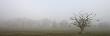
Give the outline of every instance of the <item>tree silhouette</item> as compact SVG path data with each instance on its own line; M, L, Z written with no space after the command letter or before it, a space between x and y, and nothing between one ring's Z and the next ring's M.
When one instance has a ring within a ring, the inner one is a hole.
M89 25L92 21L94 19L92 18L96 15L92 13L82 13L84 14L79 13L76 17L76 15L72 17L71 16L72 24L75 25L80 28L80 30L79 34L82 34L83 30L84 32L85 27L91 26Z

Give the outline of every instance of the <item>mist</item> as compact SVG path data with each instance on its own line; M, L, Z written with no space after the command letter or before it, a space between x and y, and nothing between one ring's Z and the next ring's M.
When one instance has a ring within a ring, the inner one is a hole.
M86 13L92 12L96 14L95 19L96 20L98 20L98 22L96 21L93 22L91 27L87 27L85 30L89 32L89 31L92 32L90 31L95 32L93 31L97 32L96 31L104 32L102 31L106 32L110 31L109 27L110 27L110 9L109 5L110 7L109 3L110 5L110 0L0 0L0 32L15 31L65 31L69 32L70 31L75 32L79 31L79 28L78 28L74 25L71 24L71 19L69 19L73 16L76 16L73 14L78 14L79 12L81 13L88 12Z

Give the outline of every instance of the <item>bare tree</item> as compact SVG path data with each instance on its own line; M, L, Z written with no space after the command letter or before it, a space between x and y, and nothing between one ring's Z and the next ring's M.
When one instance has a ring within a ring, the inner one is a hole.
M80 30L79 34L82 34L83 30L84 32L85 27L91 26L89 25L92 21L94 19L92 18L96 15L92 13L82 13L84 14L79 13L76 17L76 15L72 17L71 16L72 24L75 25L80 28Z

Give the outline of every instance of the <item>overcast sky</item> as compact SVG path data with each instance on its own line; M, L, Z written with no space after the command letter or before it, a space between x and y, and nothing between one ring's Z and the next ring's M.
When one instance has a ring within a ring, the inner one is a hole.
M102 18L106 19L105 20L110 18L109 13L110 15L110 0L0 0L0 17L1 19L5 19L20 18L25 18L23 17L34 19L44 18L59 19L68 19L74 14L72 13L76 13L80 11L81 10L86 10L84 11L88 10L92 10L91 9L96 13L98 17Z

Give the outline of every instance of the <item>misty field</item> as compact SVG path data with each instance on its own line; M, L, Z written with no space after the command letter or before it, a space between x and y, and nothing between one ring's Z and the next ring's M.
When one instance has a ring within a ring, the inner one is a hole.
M110 33L106 32L108 33L104 32L88 32L81 34L80 35L74 32L2 32L1 31L0 36L110 36Z

